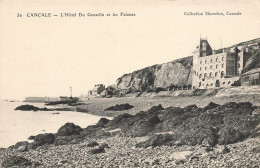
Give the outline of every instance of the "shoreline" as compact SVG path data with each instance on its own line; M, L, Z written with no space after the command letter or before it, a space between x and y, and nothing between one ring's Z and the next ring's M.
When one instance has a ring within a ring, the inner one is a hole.
M166 97L127 97L99 98L82 101L87 105L76 106L75 108L79 108L84 111L76 111L81 112L99 116L110 117L114 117L118 115L125 114L123 113L135 114L141 111L145 111L152 107L160 104L164 107L185 107L189 105L193 105L194 104L202 108L206 106L211 102L222 105L228 102L236 102L236 103L249 101L255 106L260 106L260 97L258 93L254 95L241 95L225 97L205 96L188 96ZM106 108L113 106L117 104L124 104L127 103L134 106L134 108L128 110L120 111L105 111Z
M6 149L0 149L0 163L2 166L13 164L13 160L20 160L21 164L27 164L42 167L53 167L57 166L70 167L112 167L121 165L127 167L149 167L153 166L172 167L187 167L191 166L208 167L241 167L256 166L260 164L259 158L260 156L259 124L260 108L249 102L244 102L238 97L240 103L229 102L225 103L230 99L222 100L222 105L211 103L203 106L207 101L200 103L201 107L194 105L189 105L181 108L157 105L144 112L139 112L135 115L127 114L120 115L110 120L101 118L96 125L91 125L86 128L82 128L72 123L67 123L60 128L57 133L51 134L40 134L36 136L33 143L20 142ZM151 104L158 103L158 99L149 99L144 102L137 98L130 104L135 104L139 108L147 107L147 103ZM234 135L229 135L229 130L238 127ZM207 137L216 138L213 142L207 140ZM128 101L133 99L126 98L121 100L120 102ZM167 102L165 98L160 100L167 104L173 100ZM95 104L99 107L105 100ZM199 99L189 103L194 103L205 99ZM185 100L179 98L178 103ZM144 106L139 107L139 103L143 104Z

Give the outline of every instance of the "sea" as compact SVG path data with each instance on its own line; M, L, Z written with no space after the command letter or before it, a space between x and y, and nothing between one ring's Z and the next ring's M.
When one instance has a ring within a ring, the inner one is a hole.
M25 141L32 142L28 138L29 136L34 135L46 133L56 133L61 126L68 122L71 122L83 128L85 128L90 125L96 124L102 116L97 116L85 113L70 111L36 111L38 112L30 111L23 111L13 110L17 107L21 105L28 104L33 105L37 107L44 107L44 103L34 103L18 102L0 101L0 148L5 148L15 144L20 141ZM52 114L54 113L60 113L58 114ZM112 119L107 117L105 118Z

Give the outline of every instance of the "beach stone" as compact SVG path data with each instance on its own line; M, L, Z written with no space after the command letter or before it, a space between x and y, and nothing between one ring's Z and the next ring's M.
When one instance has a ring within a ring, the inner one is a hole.
M17 150L21 152L23 152L27 151L27 146L20 146L20 148L19 146Z
M169 134L155 134L157 135L152 135L149 139L143 142L138 143L137 142L136 147L142 147L146 148L150 146L154 147L164 145L168 143L168 142L173 140L173 135Z
M34 140L35 139L35 135L34 137L33 135L29 137L28 140Z
M169 159L174 160L185 160L189 158L193 153L192 151L183 151L179 152L176 152L172 153L169 157Z
M252 152L256 153L260 153L260 146L256 146L258 147L254 147L252 150Z
M92 141L86 145L88 146L86 147L92 147L100 145L95 141Z
M26 141L20 141L22 142L17 142L16 144L9 147L9 149L17 149L21 146L27 146L30 144Z
M230 149L225 145L222 145L218 146L215 150L215 152L221 154L225 154L230 152Z
M108 144L106 143L102 143L100 146L100 148L110 148Z
M33 163L27 159L20 156L10 156L6 158L5 158L2 163L1 166L1 167L5 168L10 167L25 167L32 166Z
M89 152L90 154L94 154L105 153L105 149L103 148L98 147L100 148L90 150Z
M66 124L59 128L58 133L57 131L56 137L59 136L68 136L75 135L79 135L82 130L82 128L80 126L76 125L73 123L66 123Z
M45 134L40 134L35 136L34 142L38 144L36 145L42 146L40 145L49 144L53 144L55 139L55 135L51 133L47 133Z

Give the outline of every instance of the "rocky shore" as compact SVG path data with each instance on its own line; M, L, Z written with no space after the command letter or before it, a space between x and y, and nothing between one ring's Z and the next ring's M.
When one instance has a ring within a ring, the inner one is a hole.
M75 111L75 108L68 107L58 108L45 108L47 107L42 108L36 107L32 105L28 105L28 104L26 105L22 105L15 108L15 110L26 111Z
M26 142L20 142L8 148L0 150L0 163L2 167L20 166L31 167L135 167L257 167L260 165L259 130L259 108L248 102L234 103L236 102L230 102L222 105L211 103L202 108L192 105L183 108L175 107L164 108L161 105L155 106L146 111L141 111L135 115L131 115L127 113L120 115L110 120L103 118L95 125L82 128L72 123L67 123L60 128L56 134L41 134L34 137L34 142L30 143Z

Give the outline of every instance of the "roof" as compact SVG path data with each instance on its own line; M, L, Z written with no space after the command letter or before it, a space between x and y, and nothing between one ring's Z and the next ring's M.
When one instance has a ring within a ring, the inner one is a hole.
M260 73L260 68L255 68L257 69L253 69L247 72L242 74L242 76L250 74L259 73Z

